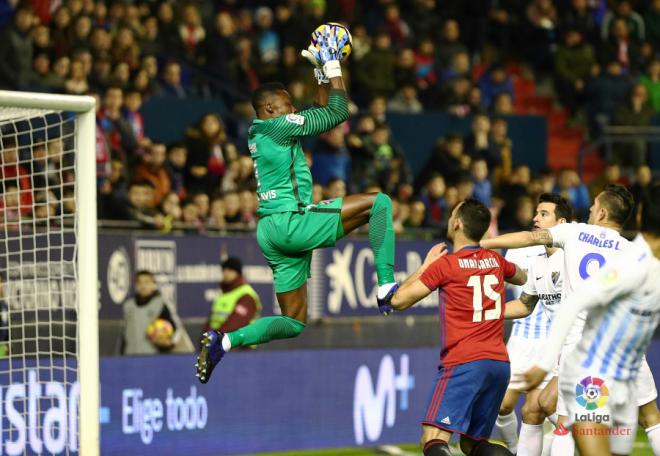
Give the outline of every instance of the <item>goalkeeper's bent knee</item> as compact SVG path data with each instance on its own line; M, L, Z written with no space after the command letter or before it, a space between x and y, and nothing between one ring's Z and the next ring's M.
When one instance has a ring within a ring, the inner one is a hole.
M281 317L285 320L289 327L285 331L288 338L293 338L299 336L307 326L305 324L293 318L286 316Z
M392 205L392 201L390 197L385 193L379 192L376 196L372 205L371 214L375 212L380 208L385 208L389 207L391 212Z

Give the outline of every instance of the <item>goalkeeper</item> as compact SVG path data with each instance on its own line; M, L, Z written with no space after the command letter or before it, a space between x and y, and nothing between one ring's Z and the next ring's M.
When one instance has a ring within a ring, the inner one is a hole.
M313 249L335 246L337 240L364 224L369 224L368 238L374 254L378 283L377 299L379 307L387 307L398 286L394 280L394 247L395 239L392 223L392 206L390 198L382 193L358 194L312 204L312 177L304 156L300 141L304 137L317 135L333 128L348 118L347 98L340 65L341 50L349 38L330 25L322 33L315 32L319 47L310 46L303 54L318 66L314 71L320 85L317 101L320 106L296 112L289 94L281 83L266 83L253 93L252 103L257 115L249 131L248 146L253 159L259 202L258 212L260 219L257 228L257 241L274 275L274 286L282 315L262 318L245 327L225 334L215 330L204 333L196 366L198 379L203 383L207 383L214 368L224 355L233 347L263 344L272 340L299 337L306 325L308 296L306 282L309 277Z

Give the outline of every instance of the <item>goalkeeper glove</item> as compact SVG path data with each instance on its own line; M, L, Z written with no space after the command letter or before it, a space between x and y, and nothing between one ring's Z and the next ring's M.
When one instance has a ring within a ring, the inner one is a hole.
M322 64L321 64L317 49L311 44L308 48L301 51L301 55L307 60L314 66L314 75L319 85L329 83L329 78L325 74L322 68Z

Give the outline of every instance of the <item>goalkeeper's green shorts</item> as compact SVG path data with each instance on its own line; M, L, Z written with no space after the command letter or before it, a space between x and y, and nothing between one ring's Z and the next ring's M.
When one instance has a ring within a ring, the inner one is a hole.
M314 249L334 246L337 240L344 233L341 227L341 216L342 198L337 198L309 206L301 213L295 212L288 212L272 214L261 218L257 227L257 240L262 252L274 274L274 286L276 293L291 291L300 288L311 275L311 265L312 253Z

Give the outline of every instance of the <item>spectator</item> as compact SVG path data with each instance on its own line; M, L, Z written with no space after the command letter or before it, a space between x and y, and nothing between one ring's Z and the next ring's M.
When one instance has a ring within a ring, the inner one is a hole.
M130 70L129 65L125 62L118 62L114 67L111 76L110 83L115 86L121 87L125 91L129 88L130 80Z
M345 182L348 181L350 174L351 158L346 146L344 133L345 125L341 124L334 128L320 135L313 149L313 163L311 170L314 181L325 187L332 178L337 178Z
M189 190L210 192L220 184L220 179L225 175L228 159L237 156L236 146L228 140L224 125L218 114L212 113L205 113L197 123L186 132L186 141L188 152L187 164L189 173L186 184Z
M163 50L166 50L169 55L179 55L183 54L183 50L181 48L181 41L175 17L173 4L169 2L161 2L158 9L159 33L158 40Z
M601 62L608 62L614 60L618 61L625 72L635 74L641 68L642 60L639 44L631 38L628 25L624 19L618 18L614 20L612 27L612 32L605 43L601 47Z
M417 96L417 90L414 84L408 84L403 85L401 89L396 94L388 103L388 111L407 114L417 114L423 112L423 106Z
M525 28L526 34L525 39L521 44L525 50L529 59L537 69L544 70L551 56L551 46L554 39L555 30L557 26L557 11L552 0L532 0L527 7L526 13L527 19L527 23Z
M384 124L378 124L370 136L370 140L367 146L367 152L373 159L371 166L367 168L365 177L367 182L376 183L383 188L384 192L389 194L393 193L398 185L403 184L412 184L412 178L410 170L403 151L391 138L390 129Z
M195 62L199 51L200 43L204 41L206 34L204 27L202 25L200 15L196 5L190 4L184 5L181 17L181 21L178 27L178 34L181 42L180 48L184 49L185 57L189 60Z
M117 158L113 158L110 162L110 172L107 179L100 188L99 203L99 219L114 220L123 219L126 212L125 208L129 204L128 189L126 182L123 162Z
M499 194L504 206L498 216L498 225L504 229L511 225L511 221L517 216L515 215L518 199L524 196L528 196L528 190L531 179L531 173L528 165L516 165L513 169L508 182L503 182L500 187Z
M142 55L161 55L165 52L159 39L159 24L158 19L154 16L149 16L144 19L144 29L141 36L140 49Z
M648 70L646 75L641 76L640 81L638 81L646 87L649 99L649 103L655 112L660 112L660 60L656 59L652 59L648 65ZM660 5L660 0L657 1Z
M160 96L168 96L182 99L190 97L189 91L183 86L181 76L181 67L177 62L171 61L165 64L165 66L163 70L162 77L158 85L157 92Z
M368 35L367 30L364 24L356 24L351 27L353 49L351 57L351 60L355 62L359 62L371 51L371 37Z
M206 193L200 192L194 194L191 198L194 203L198 206L199 210L199 218L202 220L207 220L210 214L210 198Z
M569 201L574 209L576 216L579 220L583 220L590 206L591 201L588 189L581 181L576 171L569 168L565 168L560 170L555 189L552 192L559 193Z
M489 118L486 114L480 113L474 115L472 122L472 129L470 134L466 136L464 142L465 148L465 152L474 160L482 157L487 162L489 170L493 170L496 166L501 165L502 159L499 148L491 138L491 123Z
M2 148L0 152L0 180L13 181L16 187L16 193L18 197L16 208L17 207L21 214L29 214L32 209L32 201L33 203L31 180L27 168L19 162L19 158L18 147L15 136L4 136L1 138ZM8 190L4 190L8 193Z
M140 222L144 227L161 229L164 225L164 216L154 207L154 187L151 181L136 181L130 184L128 188L128 196L129 206L120 208L116 216L121 220L131 220Z
M377 123L386 124L386 110L387 112L386 96L379 95L372 98L369 103L368 108L368 113L375 121Z
M591 73L593 67L596 63L593 50L590 44L584 42L581 34L577 30L571 29L565 30L563 44L557 51L555 55L555 82L558 98L571 114L575 114L578 108L584 102L584 93L585 85Z
M166 222L170 224L181 221L182 217L182 210L180 204L180 199L177 193L171 192L166 194L162 201L161 206L161 211L165 218Z
M137 166L134 173L134 179L139 180L145 180L151 182L154 188L153 195L153 206L159 206L164 196L170 192L171 184L169 176L165 167L166 153L166 148L164 144L156 142L151 144L142 157L142 163Z
M323 200L323 188L321 185L317 183L313 183L312 188L312 202L313 204L317 204Z
M501 230L516 232L530 230L531 228L534 215L534 203L531 197L527 196L520 196L516 202L515 211L515 216L510 224L500 225Z
M70 73L68 78L65 83L65 91L70 94L79 95L88 93L90 87L88 82L83 63L79 61L73 61L70 66Z
M226 228L225 213L225 205L223 196L219 195L214 197L211 201L210 206L210 216L208 221L207 226L214 229L223 230Z
M192 198L187 198L181 203L182 211L182 222L186 227L186 231L192 233L201 232L204 228L204 224L205 220L202 219L199 206L194 201Z
M630 189L635 201L638 203L643 200L645 196L647 196L650 187L653 181L653 177L651 169L648 165L645 164L638 167L635 174L634 183Z
M494 101L492 110L493 114L498 115L510 115L514 114L513 101L511 95L505 92L501 92L496 96Z
M656 49L660 48L660 0L650 0L648 8L644 14L645 36L647 41Z
M443 97L442 106L451 114L461 118L469 115L472 110L472 106L470 102L470 92L472 88L472 84L468 77L460 77L451 81L447 90Z
M615 109L626 96L629 89L629 80L623 75L621 66L617 60L613 60L608 62L605 73L599 73L588 82L585 90L589 100L587 106L591 135L597 137L602 129L602 125L606 125L610 123L614 115Z
M51 33L56 55L59 56L67 55L71 50L72 37L70 27L72 23L70 9L64 5L60 5L55 11L51 25Z
M265 5L256 9L255 14L255 20L257 31L255 38L255 42L259 55L260 64L259 67L260 78L264 80L272 79L277 73L278 65L280 58L280 39L278 34L273 27L274 15L272 10Z
M258 72L259 64L253 55L252 42L248 37L242 37L238 39L236 56L230 64L229 74L232 81L233 81L239 92L246 94L252 93L260 84L260 80Z
M241 206L242 218L246 229L252 230L256 228L257 220L257 216L258 200L255 192L248 189L242 189L239 193L239 197Z
M346 196L346 185L345 181L340 178L331 178L327 183L325 187L324 192L325 199L329 199L342 198Z
M642 42L645 38L645 30L644 21L640 15L632 9L631 1L626 0L619 0L615 6L615 11L608 11L604 17L601 26L601 32L602 40L606 41L614 34L616 34L617 20L625 25L627 30L630 30L630 35L631 39L638 43Z
M424 93L433 88L434 88L438 81L438 74L436 70L434 46L433 41L429 38L422 39L416 52L415 51L416 74L416 81L418 89Z
M135 282L135 297L128 299L123 305L123 324L121 336L119 353L125 355L146 355L170 352L174 348L181 338L187 338L183 324L176 312L175 308L163 298L159 291L154 274L146 270L141 270L136 273ZM172 330L172 334L163 333L158 335L150 333L149 327L157 320L165 320Z
M448 218L446 202L444 198L446 187L444 178L438 173L433 173L420 193L420 199L424 204L426 208L426 218L425 225L431 227L439 227L446 223Z
M73 29L73 37L71 46L72 50L89 49L89 38L91 33L92 27L92 22L90 17L83 15L77 17Z
M615 162L607 163L602 172L588 184L588 189L592 199L593 199L603 191L607 185L613 184L622 185L621 174L621 166Z
M133 135L138 142L142 142L145 138L144 133L144 119L140 111L142 104L142 95L137 89L131 89L126 92L124 100L124 106L122 112L123 117L131 127Z
M458 192L459 201L474 197L474 183L469 173L466 172L461 174L455 186Z
M381 32L376 35L374 45L371 49L360 62L356 63L355 76L354 82L359 88L360 93L364 94L368 99L378 95L388 97L392 95L395 89L394 73L397 57L391 47L391 41L389 35L385 32Z
M97 114L97 123L103 132L106 140L110 146L113 153L120 157L127 169L132 168L135 160L134 152L137 146L137 142L130 125L124 119L121 114L121 110L123 103L123 92L121 88L114 86L110 86L105 92L101 107Z
M418 177L417 184L418 188L424 186L433 172L440 173L444 178L448 185L455 185L460 177L468 168L470 161L470 157L464 153L464 146L463 139L460 135L452 134L444 138L439 138L433 151Z
M91 31L89 43L91 51L94 59L109 59L110 52L112 48L112 39L108 30L102 27L96 27Z
M513 84L511 78L506 72L504 67L499 64L494 64L489 69L478 81L478 85L481 91L481 97L483 106L488 109L494 101L496 95L503 92L507 93L513 97Z
M59 91L64 90L65 80L53 72L51 71L50 58L46 53L40 53L35 56L33 64L33 69L28 86L30 90L50 92L51 91Z
M458 22L454 19L447 19L444 23L442 29L442 35L437 47L436 48L436 59L435 59L438 69L446 68L450 65L455 55L459 53L463 53L467 52L466 46L460 42L460 28Z
M419 200L414 200L410 205L410 210L407 219L403 222L403 226L407 228L421 228L425 227L426 213L426 208L423 202Z
M96 57L93 63L93 68L90 77L90 85L93 90L99 92L104 92L110 84L112 76L111 71L112 67L109 59L101 57Z
M282 82L285 84L292 84L294 81L300 83L300 85L304 90L304 84L302 83L310 73L308 64L307 64L299 59L299 52L292 46L287 46L283 49L282 58L279 66L277 80ZM304 104L299 104L294 102L294 106L304 106ZM292 93L292 97L295 101L296 98Z
M404 84L411 84L416 85L417 76L415 56L413 49L409 48L405 48L400 51L399 56L395 64L394 77L396 87L400 87Z
M167 161L165 164L165 169L167 170L171 185L171 190L177 194L180 198L184 196L186 191L185 187L186 167L187 157L188 151L183 143L176 142L169 145L167 153Z
M22 4L16 8L12 24L4 29L0 37L0 87L8 89L24 89L29 84L31 77L33 53L32 43L30 37L30 31L33 21L33 17L31 7Z
M228 229L240 229L244 227L240 205L240 200L238 192L234 191L229 191L224 194L225 214L225 219Z
M492 203L491 199L492 197L492 184L488 177L488 167L486 161L483 159L477 159L472 161L471 166L471 174L474 185L474 189L473 193L474 197L488 207L491 207Z
M648 97L646 86L642 84L636 84L630 95L629 101L620 105L615 112L614 121L615 125L645 127L650 126L654 112L648 101ZM642 139L638 139L633 142L617 143L614 149L614 160L620 165L627 168L637 168L646 162L647 143Z
M399 6L395 3L390 3L385 6L384 17L384 22L383 26L387 31L392 42L395 47L399 47L405 44L412 33L409 26L401 16Z
M50 35L50 30L47 25L41 24L36 26L32 30L32 39L33 55L35 56L39 54L46 54L50 59L55 55Z
M121 26L118 30L112 43L112 48L110 49L110 53L114 62L118 63L123 62L127 63L131 69L136 69L139 65L140 50L133 31L128 26Z
M597 27L595 16L590 7L588 0L571 0L571 5L564 11L560 22L564 31L569 30L576 30L583 38L583 39L593 45L595 45L600 42L600 32Z
M248 284L242 274L242 261L236 257L230 257L222 262L222 280L220 284L222 293L216 297L212 304L206 330L213 329L223 332L234 331L249 324L260 316L261 308L260 298L252 286Z
M448 67L444 68L440 75L440 79L443 84L446 84L459 77L470 78L470 58L468 52L458 52L453 55L450 65Z

